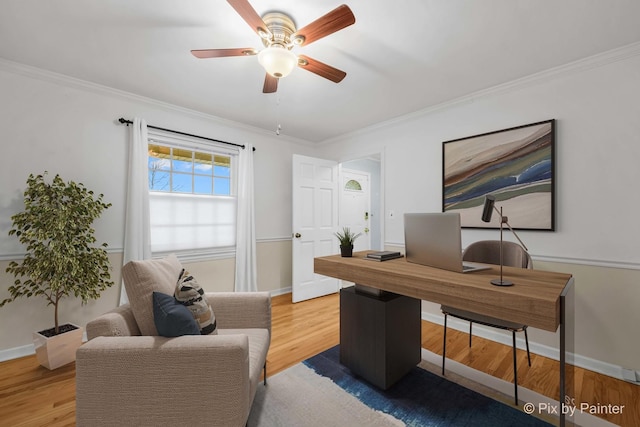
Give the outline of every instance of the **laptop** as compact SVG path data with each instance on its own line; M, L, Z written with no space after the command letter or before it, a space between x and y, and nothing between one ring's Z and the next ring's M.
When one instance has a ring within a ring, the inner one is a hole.
M405 252L407 261L437 268L463 273L491 269L489 265L462 261L460 213L404 213Z

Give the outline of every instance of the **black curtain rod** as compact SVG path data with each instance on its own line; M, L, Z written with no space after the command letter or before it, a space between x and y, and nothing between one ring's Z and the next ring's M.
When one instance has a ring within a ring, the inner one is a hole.
M155 126L147 125L147 127L159 130L186 136L193 137L210 141L221 143L238 147L244 149L245 145L238 144L220 140L215 139L201 136L187 133L179 131L168 129ZM133 124L133 121L124 119L122 117L118 119L119 123L128 125ZM255 147L253 147L253 151L255 151Z

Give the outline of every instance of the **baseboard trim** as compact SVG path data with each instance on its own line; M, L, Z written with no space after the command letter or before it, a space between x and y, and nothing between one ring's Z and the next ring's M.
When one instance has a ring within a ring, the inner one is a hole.
M505 381L501 379L477 370L453 360L447 360L446 365L446 375L453 373L463 378L484 386L489 389L493 390L501 396L500 400L505 404L513 406L513 398L514 388L513 383ZM539 415L543 419L550 417L559 421L559 417L549 414L549 410L543 408L560 408L559 402L555 400L521 386L518 389L519 401L523 404L527 403L533 406L534 415ZM615 425L603 419L582 411L577 407L573 416L566 415L567 425L602 427L610 427ZM441 367L442 360L440 356L423 348L421 351L421 358L433 365ZM440 377L440 372L432 372ZM524 409L521 405L518 409Z
M35 348L33 344L22 346L19 347L11 348L4 350L0 350L0 362L2 362L19 358L35 354Z
M0 362L2 362L28 356L35 354L35 348L33 344L26 345L2 350L0 350ZM86 329L83 333L82 341L83 343L88 341L86 333Z
M272 297L277 296L283 295L288 293L292 293L292 288L290 287L286 287L288 288L281 288L274 290L269 291Z
M574 366L578 367L614 378L626 381L623 377L623 367L608 363L577 354L573 354L574 362ZM512 339L511 335L495 329L476 324L473 325L473 335L494 341L508 346L512 346ZM559 361L559 349L530 341L529 342L530 352L536 354L549 358L553 360ZM449 317L447 324L448 327L462 332L468 333L469 327L469 323L458 319ZM440 325L444 324L444 316L422 311L422 319L429 322ZM526 345L523 337L516 337L516 347L526 351Z

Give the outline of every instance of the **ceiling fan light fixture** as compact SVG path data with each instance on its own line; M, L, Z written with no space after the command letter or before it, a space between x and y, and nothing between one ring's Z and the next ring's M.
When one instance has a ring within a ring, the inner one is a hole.
M291 73L298 63L298 59L296 55L286 48L278 45L272 45L259 52L258 56L258 60L268 74L276 78L281 78L285 77Z

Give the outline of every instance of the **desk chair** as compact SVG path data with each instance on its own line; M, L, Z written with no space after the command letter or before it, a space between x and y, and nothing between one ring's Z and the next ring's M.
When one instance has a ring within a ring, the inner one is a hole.
M529 366L531 366L527 332L527 325L520 324L443 305L441 309L444 315L444 331L442 375L445 376L446 344L447 318L450 315L470 322L469 331L469 348L472 343L472 324L476 323L512 332L513 346L515 405L518 406L517 375L516 352L516 332L524 332ZM463 254L463 260L468 261L500 265L500 241L479 241L468 246ZM533 264L530 256L519 244L504 241L503 246L503 265L507 266L533 269Z

